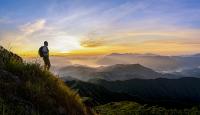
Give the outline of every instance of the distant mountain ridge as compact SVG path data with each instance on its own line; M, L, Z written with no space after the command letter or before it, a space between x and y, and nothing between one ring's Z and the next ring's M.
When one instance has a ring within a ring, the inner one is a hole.
M161 56L156 54L150 53L141 54L139 53L112 53L107 55L108 56L124 56L122 55L131 56Z
M118 64L140 64L144 66L152 69L158 71L174 71L182 69L193 68L200 66L200 58L199 54L190 55L182 56L164 56L153 54L142 54L126 53L122 54L118 53L114 53L107 55L97 61L97 64L102 65L109 65L107 66Z
M200 78L200 68L199 67L197 68L186 69L179 72L174 72L173 74L181 76L188 76Z
M104 67L98 70L98 73L97 71L96 76L99 76L99 78L112 81L119 80L126 80L135 78L146 79L153 79L157 78L162 77L162 74L156 72L151 69L145 67L139 64L117 64L115 65Z
M123 80L136 79L134 78L143 79L148 79L165 78L169 78L173 79L174 78L178 78L182 77L182 76L170 74L164 74L156 72L153 70L143 66L139 64L118 64L109 66L94 68L82 66L68 66L63 68L59 71L61 78L67 80L66 78L73 78L85 81L92 79L99 78L97 79L102 79L110 81Z

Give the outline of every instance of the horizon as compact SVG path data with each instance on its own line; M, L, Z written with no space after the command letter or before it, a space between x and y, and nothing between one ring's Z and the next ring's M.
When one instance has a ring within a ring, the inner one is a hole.
M49 43L50 54L60 56L91 56L106 55L114 53L134 53L145 54L150 53L159 55L172 56L196 54L200 52L200 16L198 15L200 12L200 1L196 0L154 0L150 1L146 0L114 0L108 1L104 0L100 1L94 0L85 0L87 1L76 0L72 1L68 0L49 0L45 1L37 0L28 0L30 1L22 0L17 1L7 0L0 0L0 45L22 56L33 57L37 56L39 47L42 46L44 41L48 41Z
M125 54L134 55L142 55L140 56L144 55L149 56L149 55L160 56L167 56L171 57L175 56L174 57L178 56L182 57L187 56L192 56L199 55L200 53L196 52L198 53L179 54L177 55L166 55L162 54L148 53L133 53L135 52L131 53L125 53L127 52L123 53L119 53L113 52L112 53L102 54L73 54L63 53L59 54L61 53L56 54L52 54L49 56L54 57L70 57L68 58L72 57L76 57L74 58L81 57L101 57L103 56L116 55L114 54L119 55L127 55ZM39 55L19 55L23 58L35 58L39 57Z

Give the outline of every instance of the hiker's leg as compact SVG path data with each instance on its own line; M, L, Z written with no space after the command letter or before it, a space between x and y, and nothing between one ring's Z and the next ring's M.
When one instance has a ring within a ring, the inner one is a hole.
M51 66L50 62L49 57L44 57L43 60L44 58L45 68L47 70L49 70Z
M47 69L49 70L51 66L50 61L48 56L47 61Z
M48 61L47 57L43 57L44 65L44 69L47 70L48 70Z

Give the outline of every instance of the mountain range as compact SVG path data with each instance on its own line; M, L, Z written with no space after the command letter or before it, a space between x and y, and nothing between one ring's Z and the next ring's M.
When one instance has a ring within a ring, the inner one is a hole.
M140 54L126 53L122 54L118 53L113 53L100 58L97 62L97 64L102 65L106 65L108 66L118 64L140 64L144 66L152 69L156 71L169 72L173 72L181 70L190 68L194 68L200 66L200 54L181 56L164 56L153 54Z
M182 76L174 74L165 74L157 72L149 68L143 66L139 64L115 64L117 65L105 66L95 68L83 66L68 66L60 69L59 72L62 79L66 80L67 78L71 78L87 81L91 79L96 79L94 78L102 79L110 81L123 80L136 79L134 78L143 79L148 79L165 78L169 78L173 79L182 77Z
M66 85L78 92L81 97L85 99L85 104L87 104L89 106L96 106L104 104L111 102L124 101L124 100L129 101L133 101L137 99L138 98L129 95L125 93L121 93L113 92L100 85L95 84L78 80L69 80L65 81Z
M188 76L200 78L200 68L192 68L190 69L186 69L179 72L174 72L173 74L180 76Z
M161 78L155 79L134 79L123 81L109 81L97 79L90 80L89 82L98 85L102 86L109 90L113 92L123 93L128 94L132 96L137 97L139 98L141 103L151 103L163 105L168 105L172 106L176 105L178 107L177 105L182 106L188 106L200 103L200 80L199 78L195 78L189 77L191 78L184 77L186 78L172 79Z
M92 79L87 82L85 82L78 80L65 81L66 84L70 87L75 90L79 93L81 97L85 97L89 98L86 103L87 105L92 106L96 106L104 104L113 102L128 101L136 102L142 104L146 104L154 106L157 105L168 108L178 108L180 109L185 108L189 108L200 104L200 78L195 78L189 77L191 78L184 77L186 78L172 79L161 78L155 79L134 79L122 81L108 81L100 79Z

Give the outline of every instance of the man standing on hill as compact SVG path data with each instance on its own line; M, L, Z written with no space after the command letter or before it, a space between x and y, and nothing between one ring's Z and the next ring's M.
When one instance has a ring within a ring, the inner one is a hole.
M39 53L40 57L43 57L43 60L45 65L44 66L46 70L49 70L51 65L50 63L49 56L48 42L46 40L44 43L44 46L41 46L39 49Z

